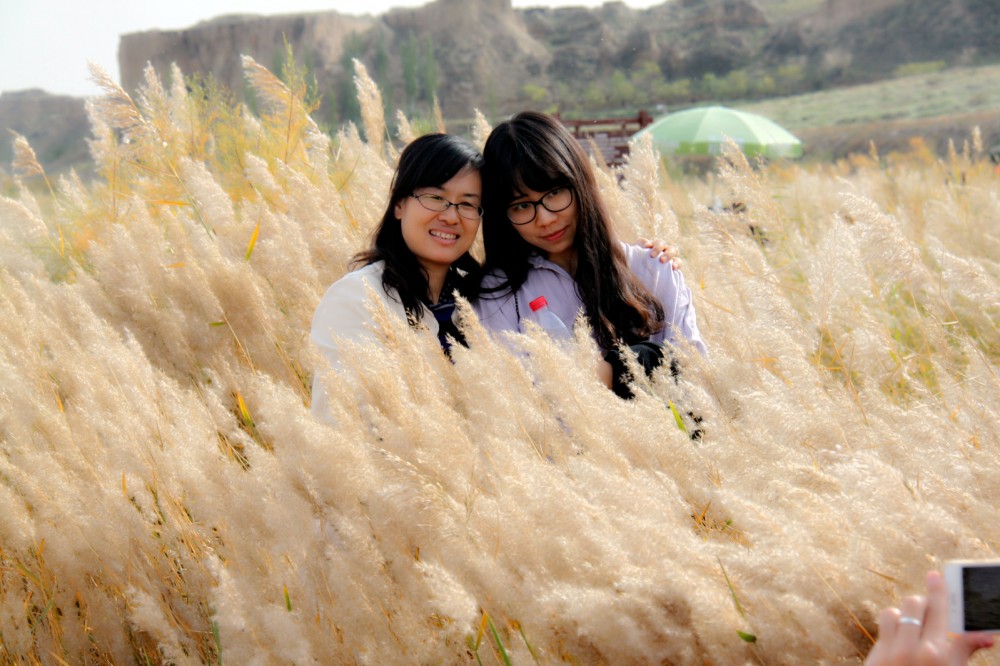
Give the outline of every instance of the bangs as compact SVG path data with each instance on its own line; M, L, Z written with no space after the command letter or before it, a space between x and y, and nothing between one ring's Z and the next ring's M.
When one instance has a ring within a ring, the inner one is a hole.
M483 183L485 208L494 212L500 220L507 220L503 210L513 199L530 192L543 193L559 187L578 188L587 180L574 152L575 140L557 123L538 114L524 112L499 125L491 132L484 149L485 162Z
M451 135L433 134L421 137L410 143L403 151L394 179L392 190L392 200L396 201L421 187L441 187L459 173L468 168L479 170L483 165L483 158L475 148L463 139Z
M424 187L441 187L464 169L471 166L467 156L444 152L434 159L425 161L421 168L412 169L408 172L401 189L410 191Z
M431 162L427 169L420 173L416 179L418 183L415 187L441 187L462 171L471 167L468 157L460 155L446 154L444 158Z
M528 191L543 192L559 187L574 185L571 176L573 169L562 154L552 150L540 150L525 143L516 147L510 156L510 161L505 167L504 171L509 174L510 188L511 192L524 193Z
M569 185L569 180L563 172L546 168L542 165L530 162L523 162L511 172L512 178L512 190L523 194L529 190L537 192L545 192L557 187Z

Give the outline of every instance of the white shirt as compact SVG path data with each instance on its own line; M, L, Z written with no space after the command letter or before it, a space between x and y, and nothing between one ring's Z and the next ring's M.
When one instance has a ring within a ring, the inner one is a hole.
M328 288L313 315L310 336L313 342L335 370L341 369L343 365L339 356L338 341L367 342L385 344L385 339L373 317L372 308L384 307L388 313L406 321L407 316L404 306L394 289L388 295L382 284L384 262L379 261L346 274ZM326 394L321 379L321 372L317 372L313 380L312 391L312 413L324 420L330 420ZM425 312L425 316L434 317L429 313Z

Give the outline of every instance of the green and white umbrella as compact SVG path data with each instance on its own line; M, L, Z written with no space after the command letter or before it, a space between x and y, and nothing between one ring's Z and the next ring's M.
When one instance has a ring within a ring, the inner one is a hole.
M767 158L800 157L802 153L801 141L786 130L764 116L720 106L693 108L669 114L653 123L634 135L633 140L647 133L652 136L654 145L664 154L675 155L719 155L727 138L736 142L748 157L762 155Z

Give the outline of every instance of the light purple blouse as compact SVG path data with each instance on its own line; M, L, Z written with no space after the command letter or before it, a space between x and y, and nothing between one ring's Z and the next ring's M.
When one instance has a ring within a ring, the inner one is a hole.
M490 293L481 294L476 305L476 311L483 325L489 330L496 332L508 331L523 332L519 319L529 319L538 323L528 304L537 297L544 296L553 312L570 328L574 322L578 312L585 308L574 279L560 266L538 255L532 255L529 260L532 266L525 282L515 295L499 291L499 297L491 297ZM703 354L708 352L699 332L691 293L680 272L654 258L648 256L648 250L637 245L622 244L630 269L663 306L665 327L648 339L657 343L675 342L679 335L689 341ZM482 283L484 290L502 283L505 277L492 274L485 276Z

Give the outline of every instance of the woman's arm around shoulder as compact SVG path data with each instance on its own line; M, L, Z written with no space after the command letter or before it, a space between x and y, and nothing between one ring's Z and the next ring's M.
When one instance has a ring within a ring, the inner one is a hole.
M673 342L682 337L690 342L703 354L707 354L707 348L698 329L696 313L690 288L686 284L682 271L673 269L670 265L650 260L646 249L638 245L623 244L630 268L636 276L659 301L663 308L666 327L662 335L663 339Z

